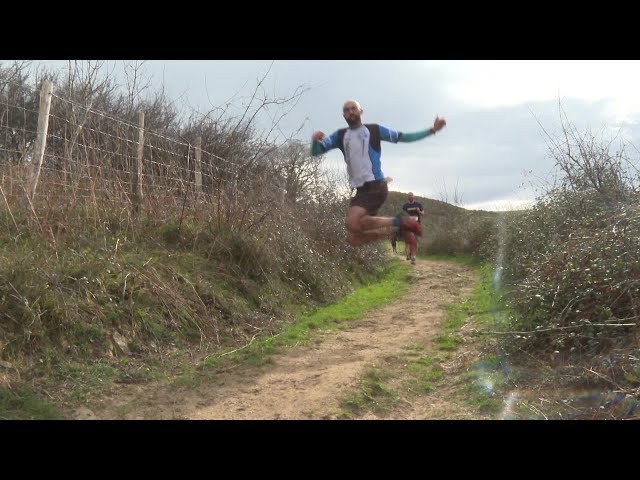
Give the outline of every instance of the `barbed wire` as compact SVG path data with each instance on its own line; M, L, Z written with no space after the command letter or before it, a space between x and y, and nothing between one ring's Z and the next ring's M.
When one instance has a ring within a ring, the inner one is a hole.
M182 138L177 139L169 134L142 127L144 135L142 154L143 169L141 177L137 180L137 169L140 126L131 121L78 102L53 93L46 141L46 147L40 168L41 175L38 186L38 195L49 199L65 197L67 191L73 197L87 198L97 195L109 197L125 195L129 199L140 180L144 190L159 192L167 196L184 197L185 188L206 196L223 191L236 193L241 185L252 179L241 163L210 152ZM36 127L39 111L30 107L39 102L39 91L23 85L12 85L22 88L33 96L17 101L15 91L6 92L9 82L2 82L0 86L0 167L9 168L6 174L12 177L6 181L11 187L9 196L27 195L30 190L30 175L36 161L34 149L38 133L27 125ZM198 149L200 161L195 161ZM1 181L5 184L5 171ZM71 112L64 112L69 105Z
M0 85L10 85L30 91L32 93L38 93L38 88L34 86L23 83L16 83L10 80L4 79L0 80Z
M52 92L52 96L58 99L83 109L87 111L119 123L125 124L129 127L139 130L140 126L131 122L130 121L115 117L110 114L80 104L71 100L63 98ZM170 137L165 134L161 133L145 128L144 131L145 135L155 136L179 145L187 147L194 147L193 144L180 141ZM201 152L225 162L230 163L236 166L240 166L237 163L225 158L207 151L201 148ZM62 118L53 116L59 118L70 123L70 121ZM137 140L134 141L126 139L127 140L137 144Z

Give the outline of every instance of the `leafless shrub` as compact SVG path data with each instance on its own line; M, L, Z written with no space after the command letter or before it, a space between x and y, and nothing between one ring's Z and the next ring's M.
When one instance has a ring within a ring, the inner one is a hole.
M558 172L557 182L549 187L533 208L511 219L505 243L505 277L511 289L511 303L517 315L513 322L513 329L524 333L519 334L517 344L562 351L598 353L622 345L637 345L640 317L640 212L639 178L632 159L626 153L626 146L622 140L613 152L614 141L600 139L589 132L579 133L566 119L566 115L561 111L562 128L559 135L552 135L545 131Z

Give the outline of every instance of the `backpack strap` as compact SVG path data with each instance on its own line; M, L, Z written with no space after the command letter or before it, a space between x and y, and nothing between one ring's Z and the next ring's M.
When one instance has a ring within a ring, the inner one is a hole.
M369 144L375 151L380 152L381 150L381 142L379 124L365 124L365 127L369 130L370 134Z

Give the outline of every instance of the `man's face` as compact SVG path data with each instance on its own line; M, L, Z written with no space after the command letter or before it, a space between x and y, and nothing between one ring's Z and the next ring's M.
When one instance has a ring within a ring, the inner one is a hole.
M343 107L343 115L345 119L349 126L358 125L361 121L361 116L362 110L360 106L355 102L346 102Z
M414 196L412 195L408 195L408 201L411 203L413 203L414 199Z

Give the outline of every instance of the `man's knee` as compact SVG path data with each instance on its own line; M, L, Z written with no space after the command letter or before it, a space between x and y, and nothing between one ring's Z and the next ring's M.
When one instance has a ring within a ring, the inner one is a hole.
M363 244L363 240L359 235L348 232L347 237L347 242L352 246L359 246Z
M348 217L346 220L345 225L347 229L348 232L352 234L358 234L362 232L362 229L360 223L360 218L352 217Z
M406 245L411 246L413 246L417 245L416 238L413 233L409 232L405 232L405 241Z

